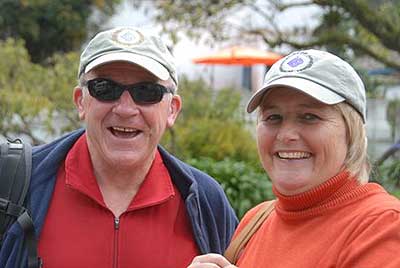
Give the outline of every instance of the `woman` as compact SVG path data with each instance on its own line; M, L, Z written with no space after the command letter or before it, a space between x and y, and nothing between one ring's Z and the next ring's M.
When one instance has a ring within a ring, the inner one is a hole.
M316 50L306 50L292 53L274 64L266 75L263 87L254 94L248 104L247 111L251 112L258 108L257 139L260 159L273 184L273 190L277 198L275 209L249 241L235 266L220 255L209 254L196 257L189 268L226 267L256 268L261 267L400 267L400 201L389 195L381 186L368 182L369 170L365 124L366 112L366 102L364 85L352 67L341 59L329 53ZM236 234L240 232L260 207L259 205L248 212L239 225Z

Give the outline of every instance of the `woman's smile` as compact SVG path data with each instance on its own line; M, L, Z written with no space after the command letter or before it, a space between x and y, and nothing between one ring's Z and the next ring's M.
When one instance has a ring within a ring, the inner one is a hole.
M272 89L262 103L257 130L259 154L264 167L276 188L284 194L289 195L295 194L309 189L324 182L342 170L347 150L347 140L345 123L340 113L331 106L324 104L305 94L292 89L282 87Z

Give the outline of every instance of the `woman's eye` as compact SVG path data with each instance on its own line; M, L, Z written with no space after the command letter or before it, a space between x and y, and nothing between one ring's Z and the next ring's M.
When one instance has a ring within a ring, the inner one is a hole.
M319 117L318 116L314 114L307 113L303 115L302 118L303 119L309 121L313 121L318 120L321 118Z

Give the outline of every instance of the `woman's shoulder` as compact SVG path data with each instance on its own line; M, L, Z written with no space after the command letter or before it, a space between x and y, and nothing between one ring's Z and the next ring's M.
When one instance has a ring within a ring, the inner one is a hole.
M249 225L248 224L255 216L260 210L265 208L267 206L271 205L271 202L274 202L274 200L269 200L271 201L266 201L259 204L247 211L241 220L235 232L235 237L245 226Z
M369 183L364 187L368 187L370 189L369 194L365 195L360 201L358 207L358 213L363 214L363 216L378 216L382 214L392 213L400 215L400 200L396 197L387 192L383 187L377 184L373 183Z

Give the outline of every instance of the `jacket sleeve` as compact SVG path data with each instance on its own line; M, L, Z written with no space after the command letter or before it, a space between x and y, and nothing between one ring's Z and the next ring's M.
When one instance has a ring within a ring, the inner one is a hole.
M23 246L23 232L18 223L14 223L10 228L5 235L1 245L0 254L0 267L5 268L10 268L21 267L20 262L26 263L27 259L26 260L27 253Z
M238 224L238 219L225 194L221 186L213 179L206 175L202 174L200 179L198 179L198 198L199 202L198 207L199 213L199 217L196 224L203 239L203 244L199 247L202 254L211 253L216 253L223 254L229 243Z

